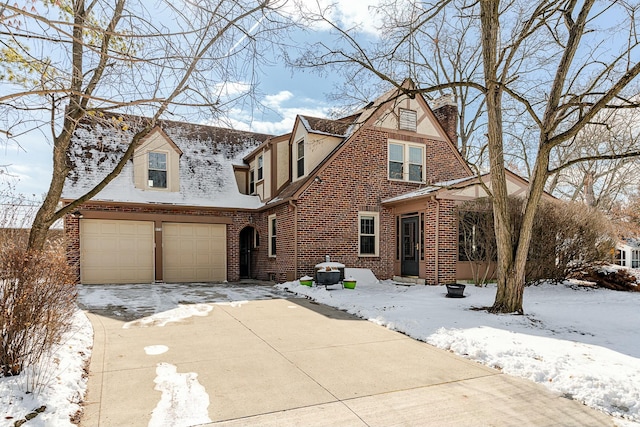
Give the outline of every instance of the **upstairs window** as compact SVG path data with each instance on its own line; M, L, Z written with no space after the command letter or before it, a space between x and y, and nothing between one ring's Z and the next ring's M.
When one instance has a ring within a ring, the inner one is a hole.
M415 132L417 131L417 112L414 110L403 109L401 107L399 110L399 130L405 130Z
M271 215L268 217L269 229L269 244L268 251L269 257L276 257L276 215Z
M255 172L252 168L249 172L249 194L251 195L255 194Z
M167 188L167 154L158 152L148 152L148 186L155 188Z
M298 178L303 176L305 171L304 170L304 140L302 140L297 143L297 176Z
M398 180L403 180L404 151L404 146L400 144L389 144L389 179Z
M388 153L389 160L388 169L388 176L390 180L398 180L412 182L424 182L425 158L425 147L421 145L414 145L406 143L390 143Z
M379 217L377 212L360 212L358 216L359 226L359 256L378 256L378 235L379 237L378 229Z
M263 157L261 154L257 159L257 165L258 163L257 172L257 180L259 181L263 179Z

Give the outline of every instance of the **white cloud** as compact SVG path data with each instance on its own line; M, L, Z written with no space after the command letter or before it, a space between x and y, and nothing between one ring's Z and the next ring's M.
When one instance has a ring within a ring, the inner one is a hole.
M321 12L327 20L338 23L345 28L350 28L357 27L364 32L373 35L378 35L378 29L382 22L381 17L374 8L381 4L381 0L299 0L294 2L290 2L286 4L284 10L291 15L297 20L304 23L314 30L327 30L331 27L324 22L308 18Z
M292 131L296 115L306 115L316 117L328 117L330 107L322 101L304 97L298 97L292 91L284 90L274 94L266 95L261 103L267 108L262 112L255 112L238 109L233 109L228 112L226 117L210 121L206 124L275 135L284 134Z
M221 82L223 83L218 83L213 87L212 92L217 96L221 98L230 98L247 93L251 90L251 84L244 82Z

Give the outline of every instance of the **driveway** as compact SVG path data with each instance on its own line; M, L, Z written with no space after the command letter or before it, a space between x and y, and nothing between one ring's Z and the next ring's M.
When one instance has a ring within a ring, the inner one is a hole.
M271 287L254 284L233 285L139 285L85 286L80 288L80 304L88 312L95 334L82 426L212 425L217 426L391 426L595 426L612 425L611 418L573 401L552 393L540 385L508 376L338 310L278 292Z

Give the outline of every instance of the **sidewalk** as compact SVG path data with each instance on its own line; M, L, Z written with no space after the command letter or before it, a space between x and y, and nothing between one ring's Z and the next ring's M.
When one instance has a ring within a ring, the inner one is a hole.
M613 425L611 418L571 400L563 398L534 383L508 376L345 313L304 299L274 299L248 302L240 305L214 305L207 316L191 317L181 322L158 326L123 328L124 321L89 313L95 334L88 389L81 426L147 426L162 394L154 389L157 363L165 362L176 366L178 372L194 372L209 396L208 416L212 426L430 426L598 426ZM165 344L169 351L156 355L145 354L144 347Z

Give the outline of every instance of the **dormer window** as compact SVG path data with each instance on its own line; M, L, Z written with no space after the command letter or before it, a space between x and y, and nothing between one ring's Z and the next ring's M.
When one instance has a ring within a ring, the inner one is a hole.
M297 176L298 178L303 176L305 172L304 163L304 140L305 139L301 140L297 143Z
M155 188L167 188L167 154L159 152L148 152L148 186Z
M257 159L257 180L259 181L263 179L263 157L261 154Z
M399 110L399 130L405 130L415 132L417 131L417 112L414 110L403 109L401 107Z

